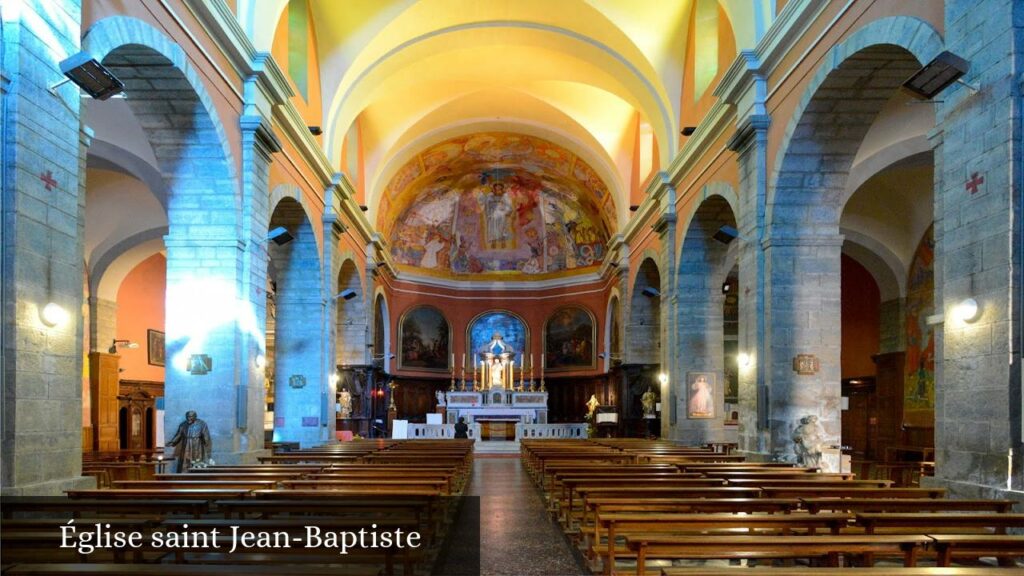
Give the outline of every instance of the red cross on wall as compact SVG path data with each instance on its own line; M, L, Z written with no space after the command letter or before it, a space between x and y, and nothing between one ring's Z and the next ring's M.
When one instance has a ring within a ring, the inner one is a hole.
M971 195L973 195L978 192L981 186L985 181L984 177L977 172L971 173L971 178L967 181L965 185L965 189L969 191Z
M46 172L39 175L40 180L43 182L47 191L50 191L58 186L58 182L53 178L52 171L48 170Z

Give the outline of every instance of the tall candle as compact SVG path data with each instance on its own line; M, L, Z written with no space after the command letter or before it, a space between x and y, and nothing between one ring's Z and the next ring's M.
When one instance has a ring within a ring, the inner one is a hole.
M462 355L462 360L461 365L463 368L463 372L466 362L466 355L464 352Z

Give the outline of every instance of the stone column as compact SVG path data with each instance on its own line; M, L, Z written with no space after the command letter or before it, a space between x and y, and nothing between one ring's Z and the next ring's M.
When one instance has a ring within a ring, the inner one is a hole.
M78 0L25 1L1 6L3 51L0 110L2 190L2 283L2 324L3 384L0 447L0 491L3 495L34 494L60 494L63 489L89 487L94 481L81 476L82 384L82 307L84 191L81 181L89 132L80 126L80 91L69 82L50 92L49 87L63 79L58 62L79 51L81 6ZM65 310L66 319L54 326L44 325L39 312L51 301Z
M661 429L660 435L664 438L670 438L672 434L672 421L680 415L678 408L680 400L685 398L685 384L683 376L678 372L679 363L676 324L676 306L677 302L676 287L676 230L675 191L667 180L662 183L661 215L654 227L655 231L659 234L661 253L660 279L661 283L660 318L658 339L661 343L660 358L661 372L668 376L668 383L660 386L659 396L661 405L660 419Z
M1020 462L1024 455L1022 443L1021 341L1022 197L1022 136L1024 53L1020 37L1024 26L1024 4L1017 2L949 0L945 3L945 48L970 62L970 70L963 79L980 89L976 92L961 85L951 86L938 95L935 185L936 313L944 313L944 324L936 327L936 408L936 475L933 481L961 497L999 497L1019 499L1018 491L1024 488ZM980 305L980 317L967 323L955 314L959 302L973 297ZM1009 450L1013 449L1013 469L1008 471Z
M839 445L841 433L841 347L840 272L842 237L838 235L827 237L770 237L764 242L767 265L767 337L768 353L765 367L769 390L771 453L777 459L795 460L792 433L804 416L816 416L822 429L824 446ZM799 372L796 363L798 357L806 359L806 369Z
M334 181L325 191L325 210L322 219L322 237L324 238L322 272L323 293L327 296L323 316L322 347L323 373L327 376L322 400L324 404L322 412L324 419L321 440L334 440L337 421L335 415L338 376L336 354L338 343L336 326L338 300L334 297L342 290L337 281L341 264L339 245L346 228L338 216L336 205L341 175L337 174Z
M91 351L106 352L111 345L117 334L117 302L111 301L91 295L88 299L89 309L89 327Z

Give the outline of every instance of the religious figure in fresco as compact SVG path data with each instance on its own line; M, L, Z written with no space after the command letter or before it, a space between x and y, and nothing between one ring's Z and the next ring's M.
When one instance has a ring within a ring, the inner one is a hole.
M510 195L506 192L504 183L498 182L493 185L491 192L483 197L485 224L485 244L488 249L500 250L513 248L513 233L511 219L514 209Z
M438 267L438 255L445 246L443 239L438 233L431 233L429 238L424 247L424 251L423 256L420 262L421 267L429 269L434 269Z

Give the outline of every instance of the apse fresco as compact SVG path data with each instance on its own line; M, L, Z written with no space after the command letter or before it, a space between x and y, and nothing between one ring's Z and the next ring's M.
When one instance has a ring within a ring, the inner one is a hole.
M905 367L904 420L907 425L928 426L932 424L935 404L935 354L934 327L928 324L927 318L934 313L934 245L933 230L930 226L920 242L910 268L907 285L906 346Z
M555 276L579 272L598 265L603 259L615 206L604 184L590 166L567 150L541 139L512 133L486 133L459 137L433 146L413 158L392 177L382 198L379 225L389 239L390 251L399 266L434 275L462 277L467 275L490 274L504 276Z

